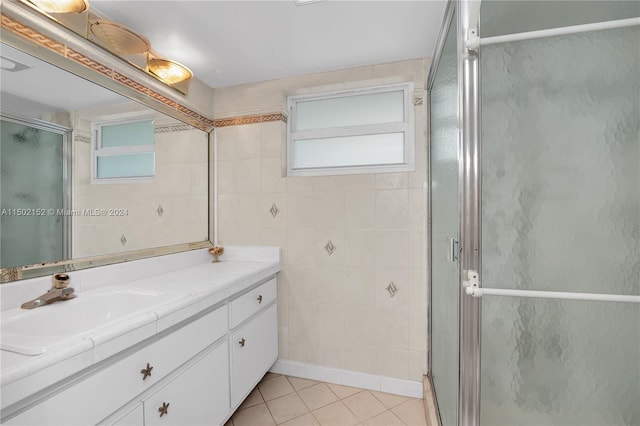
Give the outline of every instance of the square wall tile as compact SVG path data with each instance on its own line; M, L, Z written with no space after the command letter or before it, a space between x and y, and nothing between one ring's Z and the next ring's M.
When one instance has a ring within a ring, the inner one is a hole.
M237 168L235 159L230 161L219 161L217 164L217 176L218 194L232 194L237 192Z
M289 331L290 345L302 339L314 339L317 335L316 330L318 322L316 316L316 305L309 303L296 303L291 301L289 304L289 311L288 315L289 321ZM312 351L315 356L315 344Z
M407 269L376 269L376 306L380 308L407 308L409 299L409 278Z
M280 275L284 275L288 284L289 299L292 302L303 304L316 303L319 296L318 273L318 268L295 265L285 265Z
M287 224L287 198L285 193L263 193L259 195L261 202L260 212L261 222L261 229L278 228L286 228Z
M237 193L260 193L261 189L261 159L244 159L242 160L237 160L236 164L237 170Z
M316 358L318 364L323 366L340 369L344 368L344 344L340 341L336 341L318 340L316 349L317 351Z
M285 124L281 122L268 122L260 124L261 130L261 158L275 158L280 159L282 156L282 145L286 140L286 135L284 131Z
M344 338L345 320L345 309L343 306L322 304L315 306L315 330L319 339L328 340L341 340Z
M344 304L348 307L375 307L376 295L376 291L375 270L371 268L346 268L346 282L344 292Z
M345 249L346 253L345 265L351 267L374 267L377 265L376 252L375 248L378 243L377 238L376 231L371 229L348 229L345 233L346 245Z
M346 278L346 272L345 268L320 266L314 269L316 274L314 282L316 289L315 303L326 304L340 305L344 304L344 298Z
M376 193L376 227L379 229L406 229L408 226L408 190L378 190Z
M345 226L349 228L375 228L375 216L376 212L375 207L375 191L371 190L348 190L345 194Z
M316 257L315 261L316 265L339 267L345 265L345 259L348 254L347 245L345 241L345 231L342 229L331 229L317 228L315 232L316 237L315 248L316 246L315 255Z
M407 173L381 173L376 175L376 189L406 189L408 186L408 177Z
M289 229L300 228L316 228L316 212L314 204L315 200L314 193L312 192L293 193L289 192L287 195L288 221L288 225ZM288 179L288 186L290 182Z
M316 340L307 338L290 338L289 345L289 355L290 359L295 361L312 364L317 364L316 353Z
M409 379L409 352L404 350L379 349L377 351L377 358L378 374L384 376L405 379Z
M378 374L377 363L377 350L375 346L365 346L356 344L346 343L344 346L344 368L347 370L372 374Z
M377 332L376 327L376 322L371 320L376 316L376 308L368 307L350 307L345 309L345 333L344 335L345 341L349 342L354 345L373 346L376 344L376 336Z
M237 159L255 159L260 158L261 152L261 132L260 123L252 124L237 126Z
M330 229L344 228L345 220L345 200L344 191L336 190L331 192L316 192L315 195L314 205L315 213L315 226L322 228L332 228Z
M375 320L376 321L377 341L376 341L378 348L382 348L404 350L408 350L409 346L409 319L408 310L397 308L393 309L389 308L377 308Z
M218 161L231 160L237 160L237 134L238 126L228 126L216 129L217 149Z
M376 264L382 267L404 269L408 268L408 230L378 230L376 233L377 238L376 251Z
M287 250L286 263L293 265L315 265L316 252L324 249L321 247L317 247L315 233L314 229L304 229L288 228L287 245ZM291 210L288 211L291 215ZM288 203L291 202L289 198Z
M287 181L285 177L282 176L281 161L279 158L263 158L261 161L261 190L263 193L268 192L286 192L286 185Z

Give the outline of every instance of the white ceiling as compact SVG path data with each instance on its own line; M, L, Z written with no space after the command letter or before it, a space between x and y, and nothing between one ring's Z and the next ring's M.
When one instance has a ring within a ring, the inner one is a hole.
M148 38L154 51L189 67L196 77L212 87L219 87L353 67L431 56L438 36L446 4L446 0L398 1L322 1L300 6L292 0L272 1L222 1L90 0L92 9Z

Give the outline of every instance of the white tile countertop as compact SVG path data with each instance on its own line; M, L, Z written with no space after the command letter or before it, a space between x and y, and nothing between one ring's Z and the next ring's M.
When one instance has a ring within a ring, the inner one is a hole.
M71 284L78 298L111 288L126 287L131 289L152 290L171 292L174 297L167 302L106 323L83 334L50 347L43 353L36 355L26 355L6 350L0 350L0 383L2 395L2 409L67 377L93 365L223 301L257 283L280 272L280 249L276 247L235 247L227 246L218 263L213 263L207 249L198 250L78 271L70 272ZM50 276L1 285L2 315L7 315L26 301L42 294L50 288ZM64 305L75 301L71 299L34 309L64 309Z

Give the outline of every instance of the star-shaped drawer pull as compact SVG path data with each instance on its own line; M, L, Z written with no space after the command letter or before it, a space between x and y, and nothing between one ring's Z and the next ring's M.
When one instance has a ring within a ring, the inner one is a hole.
M152 373L153 367L148 363L147 363L145 368L140 371L141 374L143 374L143 380L144 380L149 376L151 376L151 371Z
M160 412L160 417L161 417L168 414L168 410L170 403L163 402L161 407L158 408L159 414Z

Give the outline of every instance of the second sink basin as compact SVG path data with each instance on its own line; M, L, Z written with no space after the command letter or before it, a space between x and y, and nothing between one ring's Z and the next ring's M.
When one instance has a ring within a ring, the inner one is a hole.
M16 309L2 312L0 349L19 353L25 355L38 355L55 346L59 346L72 340L90 336L91 332L110 326L118 322L146 312L153 312L153 309L185 296L183 293L132 288L121 286L109 286L78 293L77 297L71 300L55 302L32 310Z

